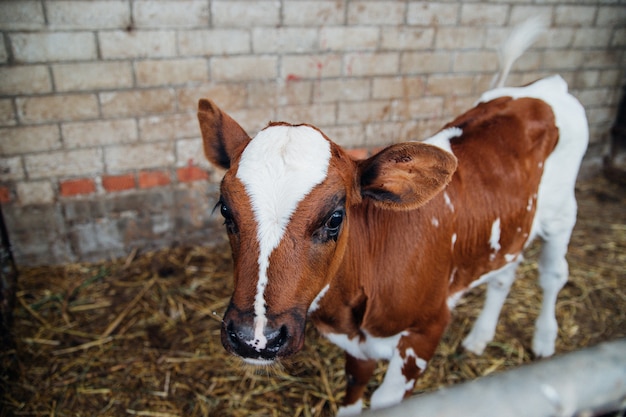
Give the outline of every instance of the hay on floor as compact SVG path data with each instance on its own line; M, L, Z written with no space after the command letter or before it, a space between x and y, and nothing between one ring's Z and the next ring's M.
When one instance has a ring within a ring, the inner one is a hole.
M0 362L2 366L0 416L189 416L333 416L344 393L343 353L308 328L305 350L280 365L261 370L248 368L226 353L220 342L220 321L231 294L231 262L228 248L181 247L144 254L132 253L125 259L95 264L80 264L41 268L22 268L19 279L14 327L15 348L1 353ZM559 297L557 309L560 328L557 354L626 336L626 209L626 191L599 178L578 185L579 219L568 255L571 277ZM519 271L518 278L503 310L495 338L481 357L465 352L459 346L482 306L483 289L472 290L456 308L452 322L424 376L417 383L415 394L533 362L530 346L534 322L540 306L540 290L536 282L538 245L533 245ZM371 384L369 392L382 380L385 366L380 366Z

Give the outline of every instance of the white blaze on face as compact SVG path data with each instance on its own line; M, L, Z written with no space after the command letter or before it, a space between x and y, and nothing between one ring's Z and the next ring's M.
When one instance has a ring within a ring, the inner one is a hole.
M327 174L331 154L330 143L316 130L307 126L280 126L269 126L251 140L242 154L236 176L243 184L251 202L254 216L257 226L257 236L260 252L258 261L259 273L254 304L254 339L248 343L259 351L265 348L267 343L264 331L267 322L264 293L268 280L267 272L271 253L279 244L289 221L297 206L312 189L323 181Z

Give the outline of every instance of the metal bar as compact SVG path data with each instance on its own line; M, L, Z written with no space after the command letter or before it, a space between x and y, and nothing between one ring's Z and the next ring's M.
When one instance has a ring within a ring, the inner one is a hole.
M440 417L476 416L521 417L529 416L538 417L592 416L600 413L615 411L626 407L626 338L541 361L518 368L408 399L395 407L365 412L363 416L405 417L409 416Z

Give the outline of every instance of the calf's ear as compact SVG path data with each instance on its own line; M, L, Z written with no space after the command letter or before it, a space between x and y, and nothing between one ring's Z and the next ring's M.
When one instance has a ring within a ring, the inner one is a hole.
M203 141L204 152L207 159L215 165L225 169L230 167L232 159L239 155L250 139L250 138L240 125L211 101L207 99L200 99L198 106L198 118Z
M457 167L456 157L447 151L432 145L416 142L408 142L389 146L370 158L360 162L358 171L361 195L365 198L370 198L378 205L384 208L399 210L411 210L423 205L443 189L449 182Z

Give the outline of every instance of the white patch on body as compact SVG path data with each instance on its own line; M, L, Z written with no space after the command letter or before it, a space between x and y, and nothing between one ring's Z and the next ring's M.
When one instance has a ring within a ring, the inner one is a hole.
M439 220L437 218L433 217L431 220L431 224L435 227L437 228L439 225Z
M447 205L451 212L454 212L455 209L447 192L444 192L443 195L446 206Z
M451 238L451 250L454 251L454 249L457 239L457 235L458 234L454 233Z
M357 416L360 415L363 407L363 401L364 400L360 399L358 401L353 404L347 406L343 406L339 407L338 411L337 416L338 417Z
M489 242L490 246L494 252L490 256L490 260L494 260L496 255L501 248L500 242L501 230L500 225L501 221L498 217L492 224L490 239Z
M505 254L504 257L505 261L508 263L512 262L513 261L517 258L518 254Z
M463 133L461 129L457 127L453 127L444 129L437 133L431 137L423 141L423 142L440 148L450 153L453 153L451 147L450 140L456 137L460 137Z
M456 306L464 294L464 291L459 291L449 296L446 301L447 301L447 305L449 309L449 310L453 310Z
M329 284L327 284L320 292L315 298L311 304L308 310L309 314L315 311L319 308L319 303L329 289Z
M338 346L355 358L363 360L373 359L378 360L390 360L393 355L399 340L407 332L402 332L393 336L382 338L372 336L363 330L365 337L363 343L358 336L351 338L344 334L330 333L325 334L325 337L334 344Z
M534 199L533 197L530 197L527 205L526 210L530 212L532 210Z
M257 227L257 237L259 244L259 273L254 304L254 340L247 342L258 351L265 349L267 342L264 331L267 322L264 292L268 281L267 272L271 253L279 244L289 221L297 206L312 189L326 178L331 155L329 142L316 130L307 126L271 126L262 131L251 141L242 153L237 173L237 177L243 184L250 199Z

